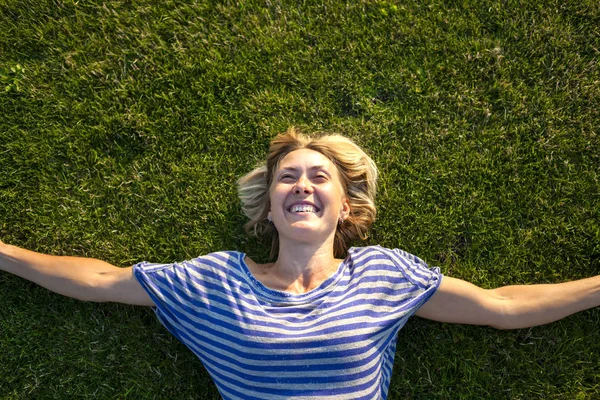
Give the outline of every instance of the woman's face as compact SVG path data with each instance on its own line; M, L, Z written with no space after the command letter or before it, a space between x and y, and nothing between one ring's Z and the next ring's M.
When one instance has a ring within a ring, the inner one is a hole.
M290 153L283 158L274 174L273 180L270 190L271 209L269 213L279 234L280 240L285 238L302 242L323 242L329 238L333 239L340 217L345 218L349 215L350 208L341 183L338 170L329 159L317 151L306 149L300 149Z

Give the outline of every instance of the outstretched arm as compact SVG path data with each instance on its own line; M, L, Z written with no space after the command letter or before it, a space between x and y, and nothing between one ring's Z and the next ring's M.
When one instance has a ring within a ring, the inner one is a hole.
M63 295L85 301L106 302L117 302L136 305L154 305L150 298L133 275L132 268L119 268L103 261L89 258L56 256L46 255L5 244L0 241L0 270L5 271L36 283L50 290Z
M508 286L488 290L480 288L463 280L444 276L438 289L431 299L427 302L417 311L416 315L441 322L481 325L487 325L500 329L513 329L524 328L549 323L563 318L574 313L587 309L600 306L600 276L580 280L557 284L522 285Z

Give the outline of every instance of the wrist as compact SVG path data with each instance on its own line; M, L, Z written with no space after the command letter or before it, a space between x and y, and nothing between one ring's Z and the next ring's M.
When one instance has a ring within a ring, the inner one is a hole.
M18 260L16 258L17 254L16 253L19 249L18 247L10 245L4 243L0 243L0 270L5 271L11 273L15 273L18 264Z
M0 241L0 256L3 256L8 254L9 247L10 246Z
M8 271L8 266L10 257L9 254L10 251L7 244L0 242L0 270L3 271Z

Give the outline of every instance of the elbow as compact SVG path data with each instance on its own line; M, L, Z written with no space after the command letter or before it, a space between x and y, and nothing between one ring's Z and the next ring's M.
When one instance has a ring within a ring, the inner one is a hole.
M502 330L511 330L529 328L536 326L542 325L544 323L537 323L525 321L518 320L510 323L496 324L490 324L489 326L495 329Z
M489 327L499 330L507 330L518 329L518 328L509 324L494 324L496 323L488 325L491 326Z
M80 301L89 302L106 302L104 294L103 296L105 283L102 274L96 274L95 276L91 277L84 282L80 282L76 289L74 293L69 296L74 298Z
M525 314L520 314L516 311L509 308L501 313L495 316L492 320L488 325L494 329L503 330L513 330L518 329L529 328L535 326L540 325L539 321L537 321L529 317Z
M490 308L490 316L487 325L495 329L502 330L510 330L528 328L550 322L544 318L540 318L540 314L538 309L524 303L522 299L516 299L515 297L502 292L503 287L499 289L493 290L495 299Z
M60 295L82 301L99 301L94 285L90 280L71 280L67 281L60 279L59 281L55 280L51 282L46 282L40 283L40 285L50 291Z
M518 319L515 313L514 307L512 305L510 298L504 296L496 290L494 292L495 299L490 308L489 320L487 325L498 330L511 330L520 328Z
M488 324L489 327L499 330L506 330L517 329L517 328L510 318L505 315L496 315Z
M80 301L87 302L104 302L99 296L92 291L87 291L80 293L76 296L74 296L75 299Z
M68 296L80 301L87 302L103 302L98 292L95 287L88 285L83 285L78 287L75 293L69 294L65 294Z

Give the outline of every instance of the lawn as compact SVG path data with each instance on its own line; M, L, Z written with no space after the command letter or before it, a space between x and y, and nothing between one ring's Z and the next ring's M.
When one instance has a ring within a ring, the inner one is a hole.
M3 0L0 5L0 240L49 254L96 257L123 267L140 261L171 262L218 250L237 249L265 262L270 246L245 234L234 182L264 158L270 139L292 125L308 132L341 132L355 139L377 162L381 175L377 203L379 214L367 243L402 248L441 268L443 273L489 288L507 284L558 282L600 274L600 4L597 0L531 1L276 1L259 2ZM201 363L157 322L151 309L112 304L84 303L65 298L5 273L0 273L0 399L76 398L219 398ZM390 398L600 399L600 310L594 309L546 326L512 331L437 323L415 318L400 332Z

